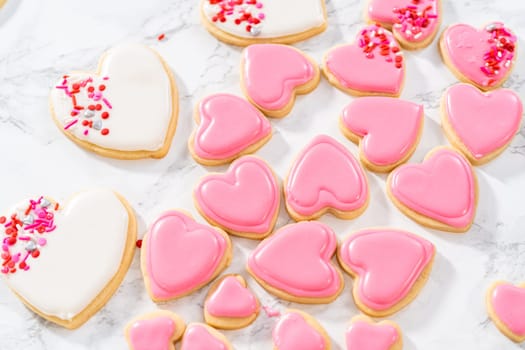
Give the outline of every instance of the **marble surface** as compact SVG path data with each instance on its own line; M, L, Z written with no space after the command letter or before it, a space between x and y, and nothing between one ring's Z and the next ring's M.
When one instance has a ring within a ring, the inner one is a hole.
M221 43L207 33L199 23L197 0L163 0L133 1L9 0L0 13L0 140L2 161L0 207L5 208L24 197L47 194L60 200L81 189L102 185L117 190L128 198L139 216L141 231L161 212L169 208L185 208L202 221L192 204L191 190L200 177L213 169L197 165L190 156L186 144L193 125L192 110L195 103L209 93L225 91L239 94L239 49ZM438 252L430 279L415 301L392 318L403 329L405 349L439 350L444 349L525 349L506 339L488 319L484 303L485 290L493 280L525 281L525 128L522 128L507 151L496 160L475 170L479 180L479 206L473 228L462 236L424 229L404 216L390 203L385 194L385 176L368 173L372 196L369 209L355 221L343 221L327 215L321 219L335 229L339 238L354 230L370 226L390 225L410 230L432 241ZM48 91L57 77L71 70L94 68L101 53L115 44L129 41L151 45L161 53L175 72L181 95L179 124L170 154L162 160L120 161L105 159L81 150L65 138L51 121L48 110ZM143 285L137 255L123 284L104 309L77 331L67 331L42 320L27 309L0 282L0 349L92 349L126 349L122 330L127 321L137 314L161 307L180 313L188 321L202 321L202 305L207 288L181 300L157 306L149 300ZM257 154L267 160L282 179L296 154L309 139L320 133L332 134L356 154L357 148L337 131L340 110L353 99L332 87L324 80L310 95L299 97L292 113L285 119L272 121L275 136ZM424 104L426 117L423 139L410 161L419 162L432 147L447 143L439 124L439 101L444 89L457 81L442 63L435 42L425 50L407 53L407 79L402 98ZM525 37L525 2L513 0L444 1L444 25L462 21L478 26L492 20L503 20L521 37ZM264 304L281 311L289 307L299 308L315 315L328 331L335 349L344 349L344 332L350 318L358 313L351 296L352 280L346 276L346 288L334 304L319 306L302 306L281 301L269 295L249 278L249 283ZM363 24L362 15L365 0L328 0L329 27L324 34L297 45L318 60L331 46L351 40ZM271 349L271 328L276 321L262 313L253 326L239 331L225 332L237 349ZM243 266L255 242L234 237L234 260L227 272L237 272L246 276ZM522 57L506 85L525 97L525 65ZM276 226L281 226L291 221L283 210ZM161 42L156 39L161 32L167 38ZM519 57L525 53L520 47Z

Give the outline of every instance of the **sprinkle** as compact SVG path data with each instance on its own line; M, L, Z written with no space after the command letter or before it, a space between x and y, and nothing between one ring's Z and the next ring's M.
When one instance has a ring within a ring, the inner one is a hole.
M87 128L86 131L85 129L83 133L86 137L88 135L89 131Z
M157 37L158 41L162 41L165 37L165 34L163 33L161 34Z
M106 98L102 98L102 100L106 105L108 108L112 109L112 106Z
M109 134L109 129L105 128L101 130L101 134L105 136Z
M143 241L144 240L140 239L136 241L136 247L140 249L142 246Z
M64 130L67 130L78 122L78 119L75 119L64 126Z

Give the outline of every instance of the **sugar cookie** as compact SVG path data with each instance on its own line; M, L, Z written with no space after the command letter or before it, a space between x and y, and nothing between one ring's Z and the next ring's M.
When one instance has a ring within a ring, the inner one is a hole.
M304 312L297 310L287 310L287 312L279 318L273 330L272 335L274 346L274 350L331 350L331 345L330 338L324 329L315 318Z
M402 333L399 327L396 323L387 320L376 323L369 317L359 315L352 318L351 323L345 334L346 342L346 350L400 350L403 348Z
M489 289L487 295L486 302L489 315L499 330L506 336L515 342L521 342L525 341L525 284L515 286L507 282L499 281L493 284Z
M134 319L127 324L125 331L125 336L130 350L175 350L175 342L181 338L185 329L185 323L179 316L169 311L161 310L142 315Z

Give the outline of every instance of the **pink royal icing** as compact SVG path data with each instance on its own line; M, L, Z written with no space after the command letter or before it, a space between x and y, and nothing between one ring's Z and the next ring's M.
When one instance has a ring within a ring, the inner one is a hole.
M350 326L346 333L346 338L347 350L389 350L400 338L398 330L394 326L387 324L374 324L364 321L356 321Z
M220 317L241 318L248 317L256 313L258 308L257 300L251 291L246 288L235 276L228 276L222 280L217 288L208 299L205 306L208 313L216 317Z
M394 164L402 160L413 148L416 142L423 123L423 106L407 101L386 97L373 97L360 98L354 101L343 110L342 121L344 127L354 134L362 137L361 148L364 155L369 162L381 166Z
M273 340L276 350L323 350L327 348L325 339L319 332L319 331L309 324L301 314L293 312L290 312L281 317L278 321L272 333Z
M473 221L476 205L476 184L472 169L466 158L451 149L443 148L435 151L421 164L408 164L400 166L391 173L390 190L392 195L405 206L420 214L455 228L465 228Z
M255 157L245 156L233 162L226 174L214 174L206 176L198 185L195 191L195 200L206 217L226 228L238 232L245 233L264 234L271 230L274 218L279 208L279 188L273 172L264 161Z
M454 25L446 29L443 36L443 42L441 47L445 52L454 68L469 80L480 86L488 88L499 85L506 77L513 66L517 41L517 37L507 28L502 23L494 22L479 30L465 24L460 24Z
M376 25L371 25L362 30L357 36L356 43L348 45L339 46L329 51L325 59L326 68L344 88L363 92L396 95L400 94L404 78L405 70L402 53L397 42L389 31Z
M292 166L284 189L287 206L299 215L309 216L328 208L332 208L341 211L354 211L366 204L369 196L367 178L358 162L344 146L329 136L321 135L313 139L309 144L300 154Z
M312 81L316 76L315 68L308 58L298 50L286 45L270 44L256 44L248 47L244 50L242 66L243 71L242 74L244 89L251 100L257 105L266 110L280 110L287 106L294 97L295 89Z
M351 235L342 243L339 257L344 264L360 277L357 287L359 299L366 306L374 310L387 310L405 298L411 290L423 271L433 259L435 248L431 243L422 238L408 232L390 229L367 229Z
M217 338L209 332L207 328L202 325L198 324L190 324L187 328L183 338L181 350L226 350L230 348L221 340Z
M157 317L152 319L139 320L132 325L129 331L129 340L133 350L168 350L172 348L171 339L173 337L175 330L175 322L169 317Z
M510 90L502 89L487 93L483 93L473 86L466 84L457 84L447 90L444 98L447 118L458 137L474 158L480 159L508 144L519 129L523 107L519 96Z
M208 282L221 264L228 248L227 239L215 229L198 223L183 213L176 211L169 211L160 216L153 224L145 238L146 248L144 256L150 290L153 296L158 299L172 299L183 295Z
M204 159L224 159L237 155L250 146L257 143L267 137L271 132L271 126L269 122L258 110L245 100L236 96L228 94L217 94L206 97L199 105L199 110L200 124L195 134L193 148L197 156Z
M336 249L337 241L334 232L327 226L319 222L309 221L289 225L282 228L259 244L249 257L248 266L251 272L260 279L271 286L294 296L312 298L325 298L337 294L343 283L339 274L330 261Z
M490 298L494 312L500 321L513 333L519 336L525 336L525 288L522 288L505 283L496 286L491 293Z

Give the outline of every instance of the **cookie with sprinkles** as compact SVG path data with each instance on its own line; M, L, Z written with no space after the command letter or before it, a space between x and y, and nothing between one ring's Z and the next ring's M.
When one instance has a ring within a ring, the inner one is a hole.
M132 260L136 241L136 222L133 211L124 198L110 190L99 189L82 192L74 196L63 205L43 195L22 202L15 206L0 218L1 260L0 274L10 288L28 308L47 320L69 329L78 328L106 304L122 281Z
M50 98L50 108L53 119L61 131L74 142L84 148L104 156L121 159L163 158L169 150L176 127L178 114L178 97L176 84L170 69L163 59L153 49L140 45L122 45L112 49L102 55L97 72L77 72L65 75L53 86Z
M276 43L289 44L307 39L324 31L327 26L327 14L324 0L201 0L201 18L204 25L209 32L220 40L233 45L246 46L256 43Z

